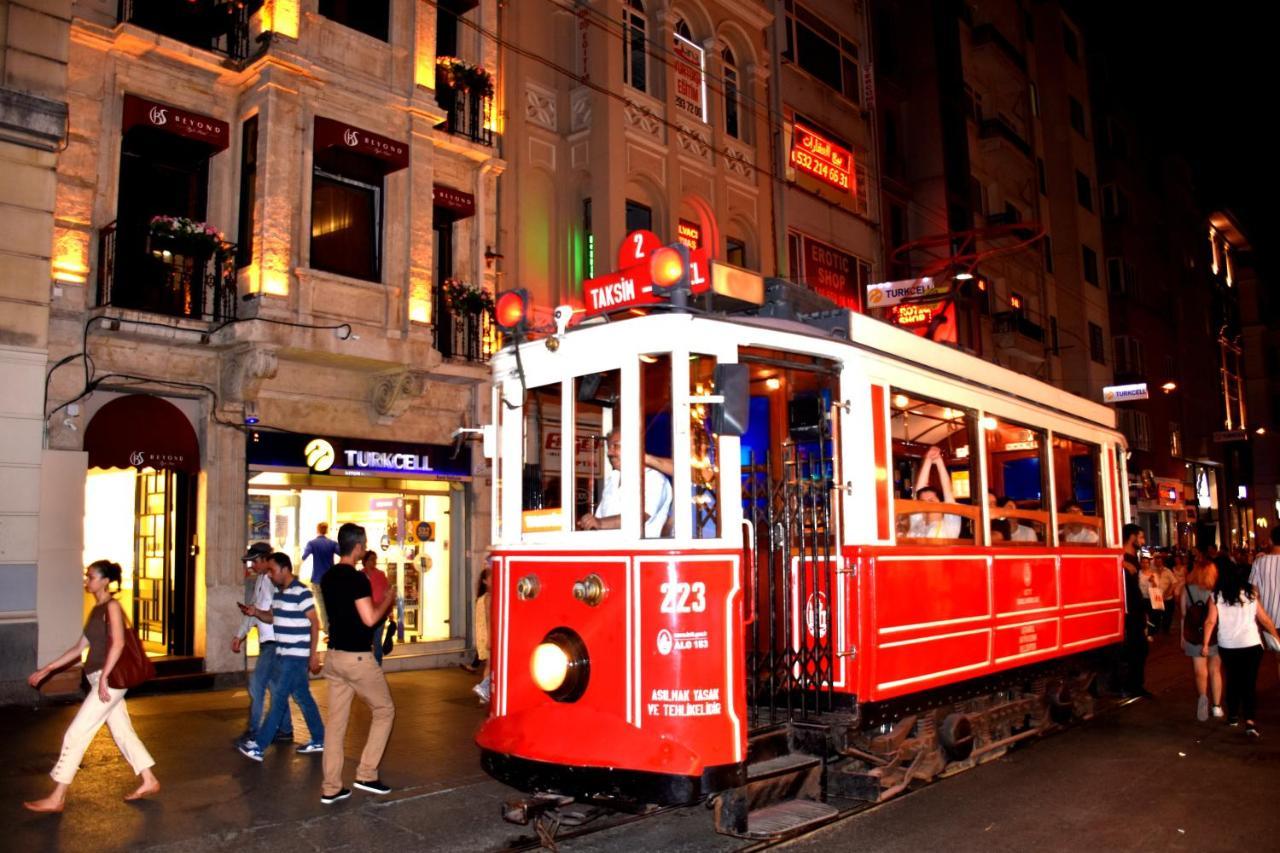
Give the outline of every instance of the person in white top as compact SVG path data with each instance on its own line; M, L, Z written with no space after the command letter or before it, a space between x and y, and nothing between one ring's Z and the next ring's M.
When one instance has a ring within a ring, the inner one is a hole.
M1224 560L1219 567L1219 577L1204 628L1204 650L1207 654L1209 640L1216 626L1218 647L1226 677L1226 693L1228 720L1231 725L1238 725L1243 713L1246 735L1257 738L1259 734L1255 721L1257 675L1263 653L1259 624L1275 641L1280 642L1275 624L1259 602L1255 588L1246 579L1246 568Z
M1078 522L1064 522L1061 528L1061 541L1074 544L1099 544L1099 535L1097 530ZM1064 505L1060 513L1060 518L1064 515L1084 515L1082 509L1078 503L1072 501Z
M606 451L612 469L605 475L601 499L594 513L586 513L579 519L578 526L582 530L617 529L621 526L622 496L623 481L621 467L621 433L615 430L606 437ZM643 503L645 515L644 538L661 537L672 506L672 491L670 483L661 472L652 467L644 467Z
M1270 537L1271 547L1257 556L1253 563L1249 581L1257 590L1259 602L1268 614L1280 614L1280 526L1270 528ZM1277 653L1277 661L1280 665L1280 645L1268 643L1272 650Z
M1039 541L1039 537L1034 527L1029 524L1021 524L1017 518L1009 516L1007 520L1009 532L1009 541L1034 543ZM1016 510L1021 509L1013 499L1009 497L1002 508Z
M954 503L950 475L946 469L940 449L935 446L927 451L916 481L914 496L916 500L937 503L940 499L939 492L929 484L931 470L936 467L939 473L942 503ZM905 536L912 538L929 538L952 539L960 538L961 519L959 515L937 512L917 512L909 515L909 526Z

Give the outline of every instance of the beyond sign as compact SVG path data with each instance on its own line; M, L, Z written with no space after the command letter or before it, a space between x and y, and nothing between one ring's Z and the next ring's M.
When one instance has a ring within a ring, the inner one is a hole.
M793 130L790 158L791 165L838 189L850 192L854 190L853 168L855 163L851 152L817 133L796 123Z

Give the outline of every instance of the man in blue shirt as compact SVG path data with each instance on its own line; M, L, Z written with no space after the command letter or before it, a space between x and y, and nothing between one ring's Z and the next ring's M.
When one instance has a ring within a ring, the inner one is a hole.
M270 611L248 606L246 613L271 625L275 632L276 652L269 687L271 694L271 708L261 728L260 744L244 744L239 749L246 757L259 762L263 760L263 747L270 744L287 713L287 697L291 697L302 712L310 733L309 742L297 748L297 753L308 754L324 752L324 723L309 688L308 670L314 674L321 670L318 648L319 626L312 593L293 576L291 559L284 552L270 555L269 577L276 588Z
M311 567L310 584L313 592L322 630L327 630L327 619L320 584L324 575L333 565L337 557L338 545L335 541L327 538L328 522L320 522L317 526L317 536L306 544L302 556L302 563L311 558Z

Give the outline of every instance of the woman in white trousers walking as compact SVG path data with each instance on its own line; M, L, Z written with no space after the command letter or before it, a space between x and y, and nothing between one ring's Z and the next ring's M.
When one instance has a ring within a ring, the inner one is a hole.
M155 762L134 731L124 701L126 690L111 688L108 683L109 674L119 660L124 644L125 619L121 605L111 595L110 586L121 582L121 566L106 560L98 560L86 568L84 587L96 600L86 622L84 631L78 642L55 660L29 676L28 681L34 688L49 675L78 659L85 648L90 649L84 667L90 690L65 735L60 756L50 775L56 783L53 791L44 798L24 803L25 808L33 812L54 813L63 811L68 788L78 770L82 757L103 724L107 725L115 742L126 760L141 779L139 787L125 797L126 801L139 800L157 793L161 788L152 768Z

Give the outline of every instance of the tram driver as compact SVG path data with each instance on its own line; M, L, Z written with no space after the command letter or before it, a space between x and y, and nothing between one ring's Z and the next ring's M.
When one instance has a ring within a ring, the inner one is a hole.
M623 482L621 462L621 433L615 429L606 436L606 452L611 468L603 479L602 495L594 513L586 513L578 520L578 530L617 529L621 526L622 496ZM672 507L672 489L669 480L657 469L646 465L644 472L643 502L645 515L644 538L658 538L662 536Z
M950 475L945 466L940 448L933 446L927 451L915 484L914 497L917 501L955 503L952 490ZM962 520L959 515L939 512L918 512L910 514L906 536L912 538L956 539L960 537ZM934 468L938 469L941 493L930 484L930 473Z

